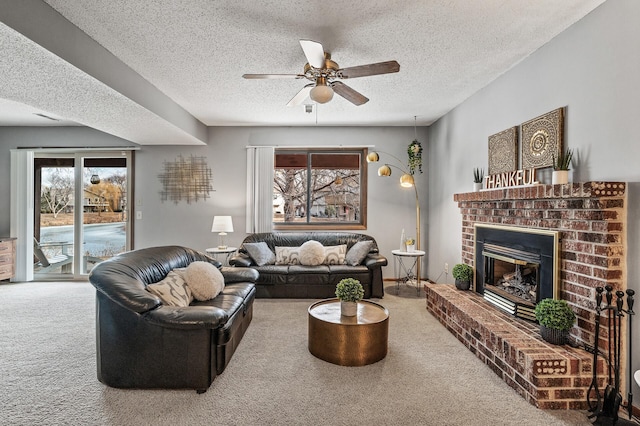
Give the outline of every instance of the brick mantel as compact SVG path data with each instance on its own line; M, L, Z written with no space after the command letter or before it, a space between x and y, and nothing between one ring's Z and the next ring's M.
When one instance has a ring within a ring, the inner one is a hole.
M615 290L626 290L626 221L627 199L625 182L586 182L560 185L541 185L487 190L476 192L454 194L453 199L458 203L462 216L462 261L473 266L474 260L474 224L480 223L560 231L560 298L568 302L577 315L577 323L570 333L572 339L578 346L593 345L595 321L595 287L612 285ZM498 352L490 354L488 350L479 355L504 368L497 368L497 373L509 383L509 376L515 381L510 384L535 405L551 408L576 408L584 404L586 388L592 367L587 359L583 372L571 378L562 376L568 383L558 386L566 390L572 388L570 399L562 397L564 391L552 392L548 391L538 392L538 384L531 378L525 380L517 386L513 384L521 374L509 374L509 367L517 371L520 366ZM444 299L440 298L438 287L427 288L427 308L451 330L460 329L459 338L471 348L489 348L479 335L467 343L461 336L474 336L475 330L466 330L464 322L472 323L481 320L471 313L465 321L458 320L463 316L450 313L464 308L443 307ZM608 338L605 326L601 328L599 347L606 351ZM491 324L496 320L492 317L487 323L487 335L492 335ZM515 351L527 351L527 344L519 349L516 344ZM478 303L486 302L480 298Z

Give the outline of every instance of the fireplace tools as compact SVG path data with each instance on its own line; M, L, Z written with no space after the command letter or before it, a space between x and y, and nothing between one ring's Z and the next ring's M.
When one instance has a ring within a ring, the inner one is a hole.
M613 302L613 286L606 285L606 306L601 307L603 287L596 288L596 319L595 340L593 349L594 359L592 382L587 393L587 401L589 408L593 413L589 417L598 419L602 417L610 418L614 426L618 419L618 414L622 401L622 396L620 392L620 381L621 333L622 317L627 313L628 327L629 361L631 357L631 349L632 335L631 316L635 314L633 310L635 290L627 289L627 310L623 309L623 298L625 293L621 291L616 291L616 297L615 306ZM602 310L606 310L608 314L608 355L607 360L608 382L602 397L600 396L597 384L597 359L599 351L598 346L600 323L600 317ZM629 388L627 400L627 408L630 420L632 415L632 404L633 396L631 391L632 377L631 369L629 369ZM598 398L594 405L589 396L593 390Z

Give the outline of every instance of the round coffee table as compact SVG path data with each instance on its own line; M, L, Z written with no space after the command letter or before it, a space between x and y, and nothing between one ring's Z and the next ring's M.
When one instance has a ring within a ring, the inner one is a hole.
M361 366L371 364L383 359L387 355L389 314L386 308L376 303L362 300L358 302L358 312L356 316L350 317L340 316L340 301L336 299L327 299L312 304L308 309L308 345L310 353L323 360L335 364L345 366Z

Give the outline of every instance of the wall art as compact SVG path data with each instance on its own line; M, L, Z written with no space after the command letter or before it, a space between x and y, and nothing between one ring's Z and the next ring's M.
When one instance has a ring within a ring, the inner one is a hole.
M159 178L162 184L161 198L162 202L169 200L177 204L184 199L188 204L209 198L209 194L212 190L212 172L206 163L206 157L201 157L191 156L186 159L179 155L174 162L168 161L164 161L164 172L159 174Z
M513 171L517 169L518 151L517 147L518 143L518 137L517 126L505 130L493 135L489 136L488 141L488 175Z
M559 108L522 124L522 169L552 167L553 165L553 156L557 157L563 148L564 116L564 108Z

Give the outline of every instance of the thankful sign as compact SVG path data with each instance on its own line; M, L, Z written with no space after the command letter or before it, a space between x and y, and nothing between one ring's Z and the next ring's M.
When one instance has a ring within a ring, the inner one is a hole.
M522 186L527 185L534 185L539 183L536 179L536 169L532 168L531 169L519 170L489 175L484 178L484 189L491 189Z

